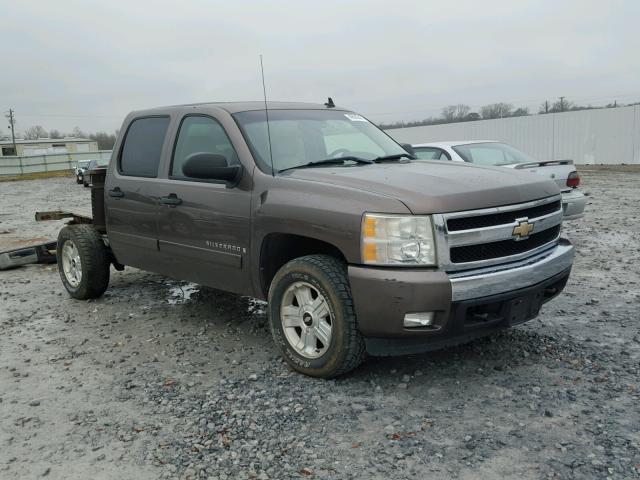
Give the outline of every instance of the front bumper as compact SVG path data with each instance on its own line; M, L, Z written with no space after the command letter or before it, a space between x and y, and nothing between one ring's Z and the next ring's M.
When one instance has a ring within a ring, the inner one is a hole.
M587 198L578 188L562 193L563 220L572 220L580 218L584 216L584 210L587 202Z
M528 259L500 266L450 274L441 271L427 270L375 268L349 266L349 274L353 298L360 331L366 338L368 352L374 355L419 352L461 342L535 317L541 305L555 296L564 288L570 272L574 254L573 246L562 238L559 244L551 249ZM403 326L405 313L435 312L433 324L429 327L408 329Z

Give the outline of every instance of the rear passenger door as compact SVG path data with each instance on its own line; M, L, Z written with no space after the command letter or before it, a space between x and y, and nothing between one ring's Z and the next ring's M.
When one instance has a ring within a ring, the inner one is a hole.
M230 291L241 292L246 289L249 265L246 261L250 245L250 211L251 191L242 184L229 188L224 182L188 178L181 169L189 156L198 153L214 153L225 157L229 165L240 163L234 147L221 123L212 116L199 114L183 116L178 128L167 177L158 180L160 203L158 220L159 228L159 247L162 257L163 267L175 277Z
M157 217L159 208L156 183L159 168L167 140L166 135L170 121L170 116L137 117L129 124L122 144L118 146L118 153L107 177L105 187L105 196L107 231L111 247L118 261L123 264L153 271L158 271L159 252L158 245Z

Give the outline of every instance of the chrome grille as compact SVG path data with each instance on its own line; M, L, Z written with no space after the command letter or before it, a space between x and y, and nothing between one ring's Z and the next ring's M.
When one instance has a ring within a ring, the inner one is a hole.
M435 215L434 220L436 226L439 261L442 269L449 271L454 271L506 263L526 258L550 248L557 243L560 234L562 218L562 208L560 195L524 203L484 209ZM531 230L528 235L521 236L513 232L521 232L523 224Z
M492 259L509 256L526 252L546 244L554 240L558 237L560 230L560 225L557 225L541 232L531 234L527 239L520 241L516 241L511 239L487 243L454 247L450 249L450 255L452 263L464 263Z
M447 229L449 232L463 230L473 229L498 225L509 223L523 217L532 218L543 216L556 211L561 208L561 201L557 200L552 202L527 208L517 210L494 213L470 217L452 218L447 221Z

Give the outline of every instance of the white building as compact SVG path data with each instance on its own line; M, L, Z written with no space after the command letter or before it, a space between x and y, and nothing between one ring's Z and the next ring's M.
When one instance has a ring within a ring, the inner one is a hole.
M98 151L98 146L96 141L90 139L69 137L60 139L41 138L34 140L15 139L15 148L11 139L6 139L0 140L0 157L19 156L26 156L43 155L61 153L72 153L91 152Z

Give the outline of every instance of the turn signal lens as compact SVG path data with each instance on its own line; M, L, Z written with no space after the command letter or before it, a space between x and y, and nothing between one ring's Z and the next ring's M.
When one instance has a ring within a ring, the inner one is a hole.
M375 243L368 243L364 245L363 246L363 251L364 263L375 263L375 262L377 258L377 249Z
M372 214L366 213L363 218L362 227L361 251L363 263L375 265L435 265L435 248L431 216L415 216Z

